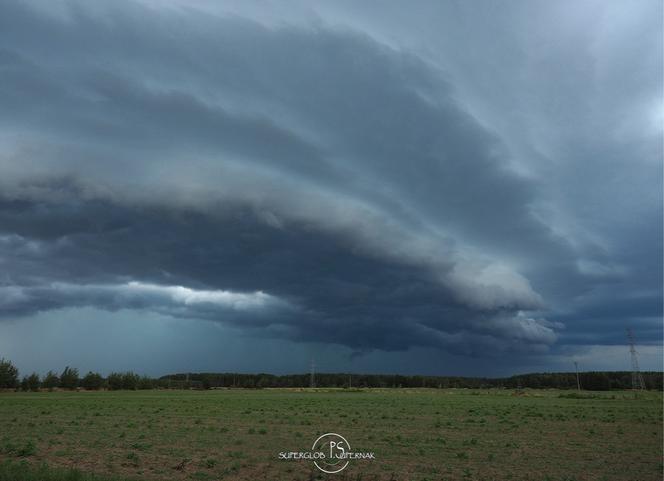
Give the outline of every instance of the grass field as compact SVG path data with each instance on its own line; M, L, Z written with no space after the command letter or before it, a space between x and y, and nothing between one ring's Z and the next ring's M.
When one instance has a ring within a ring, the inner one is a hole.
M428 390L265 390L0 393L0 480L19 479L43 480L88 479L70 468L99 475L99 479L204 480L300 480L329 478L343 480L604 480L641 481L662 480L662 393L641 393L638 398L627 392L584 393L578 399L573 392L529 390L517 397L512 391ZM355 460L341 473L329 476L315 469L311 461L288 461L276 459L280 451L307 451L318 435L331 431L343 435L356 451L373 451L377 460Z

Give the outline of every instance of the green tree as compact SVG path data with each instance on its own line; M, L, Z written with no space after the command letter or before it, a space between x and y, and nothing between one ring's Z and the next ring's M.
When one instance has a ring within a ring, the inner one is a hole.
M123 388L123 381L122 377L123 377L121 373L111 372L107 378L107 382L109 390L119 390Z
M28 376L24 376L21 382L21 389L25 391L38 391L40 387L41 383L39 375L37 373L33 373Z
M142 376L138 382L138 384L137 388L141 390L145 390L152 389L156 386L154 380L147 376Z
M136 374L132 372L128 371L122 374L122 389L129 390L134 390L138 389L139 385L140 377Z
M104 380L102 376L98 373L90 371L85 375L81 381L81 386L88 390L98 390L104 385Z
M44 378L42 384L43 387L52 390L60 385L60 380L59 376L52 371L49 371Z
M5 358L0 358L0 388L15 389L19 385L18 376L18 369L8 360L3 359Z
M64 370L60 376L60 387L64 389L77 389L79 382L79 376L78 369L67 366Z

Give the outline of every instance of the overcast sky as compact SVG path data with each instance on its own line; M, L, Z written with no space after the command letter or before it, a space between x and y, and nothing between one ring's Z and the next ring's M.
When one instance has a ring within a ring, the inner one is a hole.
M0 355L12 359L24 373L75 366L82 371L130 369L152 375L188 371L305 372L312 357L323 371L386 372L496 376L538 370L571 370L575 360L583 370L629 370L626 327L635 330L642 369L662 369L662 4L661 0L615 1L288 1L0 1Z

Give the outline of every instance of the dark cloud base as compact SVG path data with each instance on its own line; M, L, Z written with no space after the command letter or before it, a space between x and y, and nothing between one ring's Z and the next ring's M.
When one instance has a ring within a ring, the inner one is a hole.
M298 340L340 344L359 350L396 350L418 345L442 347L451 351L478 354L474 342L500 349L529 349L528 340L520 340L516 334L495 329L495 319L515 315L507 309L474 310L460 302L426 270L354 251L352 239L322 231L313 226L295 222L273 227L249 207L225 205L214 214L150 207L127 207L100 200L81 200L76 197L77 188L63 180L53 185L69 202L55 203L5 199L0 202L0 223L3 227L3 262L6 267L4 284L18 289L28 297L13 302L6 300L0 314L9 318L55 308L90 305L106 309L153 308L171 315L227 322L249 328L273 326L269 334ZM180 310L140 296L129 297L93 287L121 285L131 280L163 286L185 286L192 289L243 292L262 291L291 304L293 309L230 316L226 311L186 309ZM89 290L75 286L93 285Z

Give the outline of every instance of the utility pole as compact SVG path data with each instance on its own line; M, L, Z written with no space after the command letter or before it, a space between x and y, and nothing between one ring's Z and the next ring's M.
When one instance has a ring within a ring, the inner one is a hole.
M350 373L348 378L349 380L349 389L352 388L351 378L352 376Z
M635 340L633 332L629 327L627 330L627 338L628 338L631 361L632 373L631 371L632 389L635 390L645 390L645 384L641 373L639 368L637 352L635 348Z
M578 369L578 365L577 361L574 361L575 369L576 373L577 389L579 391L581 390L580 387L579 373Z
M313 358L311 359L310 374L310 388L314 388L315 386L315 363Z

